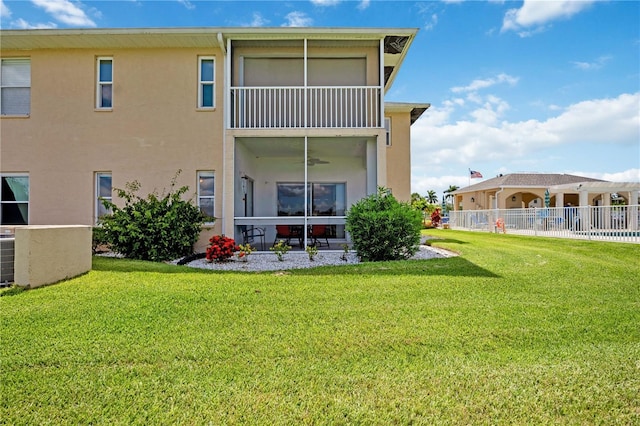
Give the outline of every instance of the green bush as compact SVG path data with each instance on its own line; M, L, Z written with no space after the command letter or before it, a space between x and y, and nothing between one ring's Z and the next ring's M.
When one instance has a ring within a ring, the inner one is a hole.
M420 240L420 233L422 225L422 214L407 203L402 203L396 200L386 188L378 188L377 194L371 195L359 201L348 210L346 220L346 229L350 233L354 248L359 256L366 261L381 261L407 259L418 251Z
M94 226L92 230L92 250L93 254L97 254L107 246L108 246L108 242L107 242L104 229L100 226Z
M171 182L171 188L169 192L160 196L154 191L143 198L135 194L141 189L138 181L128 182L125 190L114 188L117 196L125 201L124 207L120 208L111 201L102 199L102 203L113 212L101 218L103 238L110 246L112 250L132 259L162 261L186 256L193 252L193 246L198 239L205 218L200 209L189 201L181 199L188 190L187 186L174 190L178 173Z

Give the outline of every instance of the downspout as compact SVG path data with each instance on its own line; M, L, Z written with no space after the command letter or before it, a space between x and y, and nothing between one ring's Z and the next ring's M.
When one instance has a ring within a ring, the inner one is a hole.
M308 122L307 118L308 116L308 47L307 37L304 41L304 120L305 133L304 140L304 157L303 161L304 167L304 215L303 230L304 246L307 247L308 212L308 207L309 201L308 197L309 193L308 189L309 185L308 180Z
M229 97L227 85L227 78L229 65L228 61L227 50L225 47L224 40L221 32L217 32L217 37L219 46L222 52L225 71L223 74L223 115L224 113L223 122L224 122L222 139L223 149L222 164L223 168L222 173L222 201L221 230L222 235L226 235L226 204L226 163L226 134L229 127L229 114L230 108L228 107Z

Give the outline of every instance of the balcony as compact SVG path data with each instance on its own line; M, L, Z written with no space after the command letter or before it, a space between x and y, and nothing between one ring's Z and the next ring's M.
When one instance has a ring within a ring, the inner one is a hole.
M379 128L382 124L381 116L380 87L374 86L314 87L231 87L231 107L230 128L235 129L334 128Z

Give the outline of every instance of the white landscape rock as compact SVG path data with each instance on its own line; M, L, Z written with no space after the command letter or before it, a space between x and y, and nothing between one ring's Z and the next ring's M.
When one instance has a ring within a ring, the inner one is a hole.
M249 255L247 261L242 261L235 258L225 262L208 262L204 259L198 259L188 263L185 266L196 268L224 271L245 271L249 272L266 271L273 271L308 268L323 266L334 266L360 263L360 262L355 252L349 252L344 260L344 253L340 251L321 251L315 256L312 262L306 252L290 252L284 255L283 261L279 261L274 253L269 252L253 253ZM425 259L444 258L456 256L456 254L445 250L425 245L421 245L418 252L410 259ZM177 263L177 260L171 263Z

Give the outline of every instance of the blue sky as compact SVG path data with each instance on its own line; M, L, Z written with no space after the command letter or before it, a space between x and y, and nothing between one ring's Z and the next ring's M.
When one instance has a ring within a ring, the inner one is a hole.
M433 106L414 124L412 132L412 190L423 194L434 189L439 195L452 184L463 187L481 180L469 180L468 170L473 168L489 179L501 173L526 172L569 173L615 181L640 181L640 1L380 1L370 0L257 1L135 0L109 1L28 0L16 1L0 0L1 28L86 28L225 26L406 27L420 30L386 99L390 101L429 103Z

